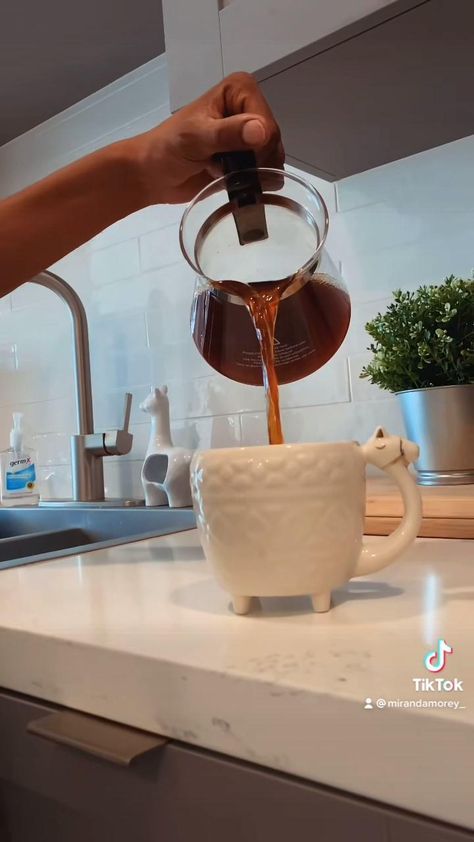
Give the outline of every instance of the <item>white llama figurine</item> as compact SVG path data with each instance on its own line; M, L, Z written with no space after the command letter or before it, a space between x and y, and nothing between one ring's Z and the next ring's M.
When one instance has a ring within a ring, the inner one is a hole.
M171 508L192 506L190 482L190 462L194 451L180 447L175 447L172 442L170 427L168 390L166 385L159 388L152 388L150 393L140 405L141 410L150 414L151 418L150 437L141 475L145 496L146 506L156 506L167 505Z

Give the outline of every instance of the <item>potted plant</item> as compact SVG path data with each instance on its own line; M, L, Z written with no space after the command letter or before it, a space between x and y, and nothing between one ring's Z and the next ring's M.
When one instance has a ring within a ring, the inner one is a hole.
M374 341L370 346L374 358L360 373L374 384L398 395L408 436L420 446L420 457L416 465L419 483L426 485L448 485L474 482L474 281L449 276L439 285L421 286L415 292L395 291L387 310L367 323L366 329Z

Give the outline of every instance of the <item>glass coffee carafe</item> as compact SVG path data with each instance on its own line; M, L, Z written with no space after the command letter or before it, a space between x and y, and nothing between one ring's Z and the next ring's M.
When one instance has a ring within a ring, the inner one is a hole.
M256 170L262 191L261 195L268 237L241 244L228 193L226 176L216 180L201 191L185 211L181 224L180 239L184 256L197 273L197 281L191 315L191 331L198 350L215 370L240 383L263 385L262 364L258 336L239 284L249 285L256 292L265 292L278 285L282 290L275 322L274 361L278 383L283 384L298 380L317 370L333 356L343 341L350 322L350 299L324 247L328 229L328 213L323 199L315 188L296 175L269 169Z
M255 169L240 172L235 186L226 175L205 187L185 210L180 229L180 241L184 256L197 273L197 281L191 315L191 331L199 352L216 371L240 383L266 386L268 400L271 385L277 397L278 385L298 380L316 371L334 355L345 337L350 321L350 299L324 247L328 229L328 213L323 199L315 188L296 175L273 169Z

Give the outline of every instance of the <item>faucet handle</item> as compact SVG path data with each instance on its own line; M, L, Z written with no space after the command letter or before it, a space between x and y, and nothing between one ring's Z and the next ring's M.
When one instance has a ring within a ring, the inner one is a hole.
M128 432L129 428L131 409L133 396L132 393L127 392L125 393L124 414L124 420L122 429L124 432Z
M133 441L133 435L129 432L129 428L132 399L132 394L127 392L125 395L124 414L123 428L115 431L109 431L104 434L104 445L105 455L124 455L130 452Z
M98 456L119 455L124 455L130 452L133 441L133 436L129 431L130 415L133 395L130 393L125 393L124 415L123 428L118 430L114 430L101 433L92 434L85 436L85 450Z

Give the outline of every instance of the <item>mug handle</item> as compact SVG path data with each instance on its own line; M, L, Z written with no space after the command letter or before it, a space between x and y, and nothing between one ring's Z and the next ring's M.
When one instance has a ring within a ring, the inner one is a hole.
M408 465L419 457L419 448L413 442L388 434L382 427L378 427L371 438L361 448L365 461L385 471L397 484L402 496L404 507L404 513L401 523L390 536L383 541L363 544L354 576L361 576L373 573L385 567L401 554L413 541L417 535L422 521L422 503L420 491L408 470Z

